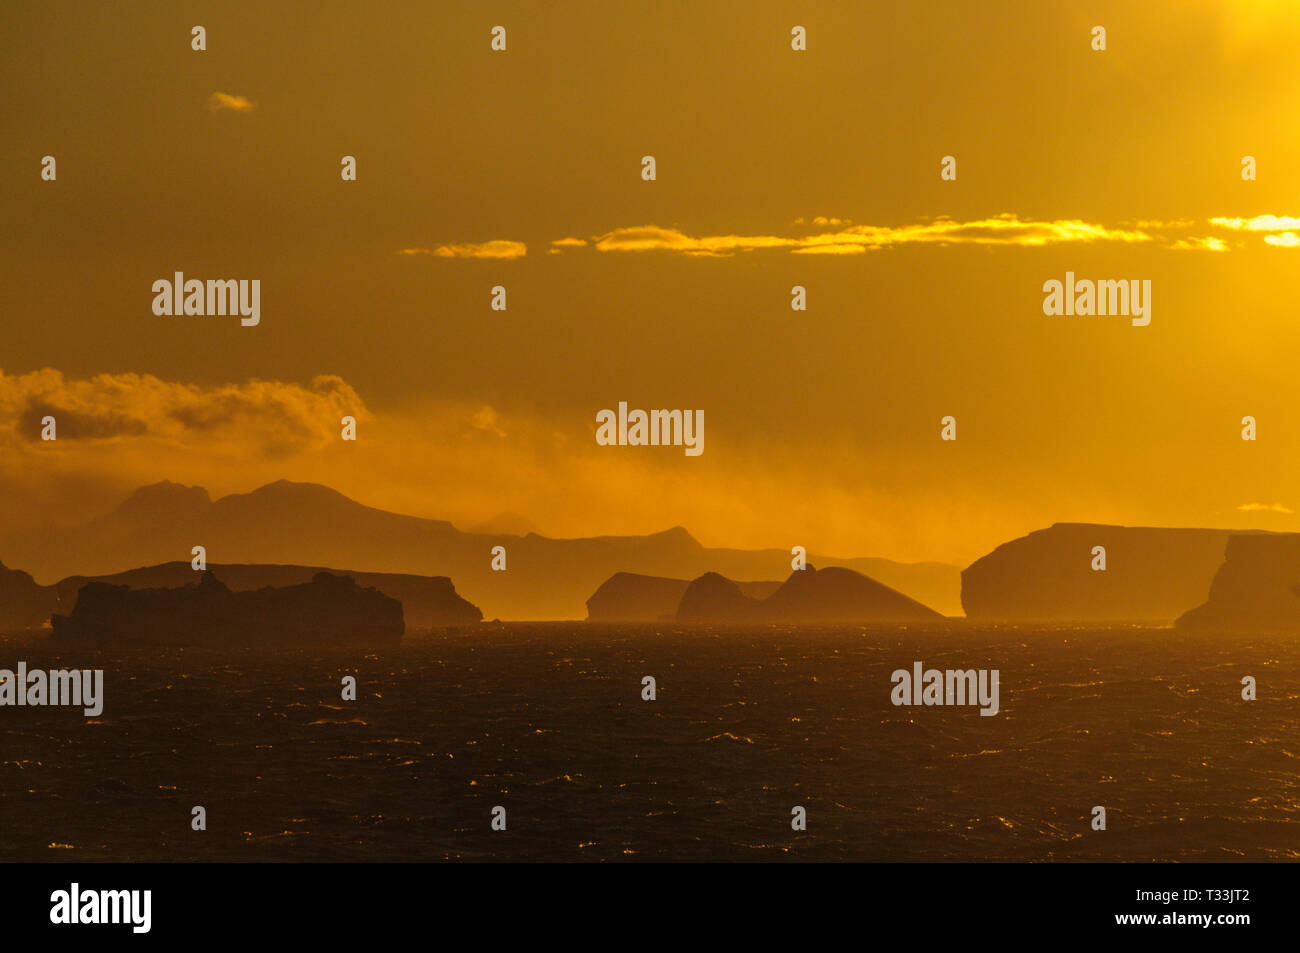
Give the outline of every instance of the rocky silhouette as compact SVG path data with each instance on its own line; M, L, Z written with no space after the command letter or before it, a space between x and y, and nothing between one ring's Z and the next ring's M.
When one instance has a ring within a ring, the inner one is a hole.
M480 621L483 615L478 608L458 595L451 579L438 576L430 577L405 574L355 572L324 567L259 564L220 564L207 567L231 590L242 591L307 583L321 572L353 578L361 587L374 588L401 603L407 628L411 629L470 624ZM93 581L139 589L182 587L195 581L196 573L189 562L172 562L94 578L73 576L62 580L51 587L57 595L58 605L66 610L74 604L79 590L87 583Z
M57 594L53 588L38 585L30 574L19 570L9 569L0 562L0 631L17 630L40 627L46 622L57 604Z
M893 623L941 621L944 617L934 610L860 573L841 567L825 567L819 570L809 564L805 570L793 572L779 589L761 603L765 620L784 623Z
M627 622L670 621L675 618L684 593L691 584L689 580L650 576L621 572L608 578L587 601L588 621L605 622ZM755 599L765 598L780 587L781 583L773 581L735 583L745 595Z
M1180 616L1176 623L1179 628L1203 628L1239 631L1300 632L1300 534L1250 534L1232 536L1228 539L1224 560L1215 575L1205 602Z
M0 546L5 558L47 583L68 575L98 576L189 557L192 546L203 544L212 562L354 567L365 572L449 576L462 596L481 607L487 616L508 619L583 619L586 599L615 571L687 579L713 569L736 579L769 579L789 572L790 552L778 549L755 551L706 548L681 527L650 535L554 539L531 533L524 535L465 533L445 521L406 516L365 506L325 486L279 481L250 492L211 500L204 489L165 482L141 488L109 514L76 527L10 536ZM959 612L959 569L940 563L907 564L877 558L841 559L815 555L816 564L849 567L945 611ZM490 553L498 545L507 548L507 572L493 572Z
M85 639L101 643L143 643L221 647L233 645L296 645L340 644L397 646L404 631L402 604L376 590L359 586L353 579L322 572L304 584L235 593L208 570L197 584L171 589L136 589L99 582L86 583L80 590L71 615L54 614L52 639L63 640Z
M482 620L481 610L457 594L450 578L387 573L366 573L315 566L252 564L212 564L208 567L233 590L240 591L307 583L318 573L325 572L351 577L364 587L372 587L402 603L407 626L412 629L471 624ZM0 631L15 631L45 627L55 612L68 613L75 604L79 590L89 582L100 582L137 589L181 587L195 582L196 574L190 563L177 561L99 577L69 576L50 586L39 586L28 573L0 568Z
M681 598L676 615L677 621L684 622L719 623L740 623L760 621L762 601L746 596L737 583L715 572L708 572L689 583Z
M1003 544L962 572L962 600L968 619L981 621L1050 622L1140 622L1168 624L1205 599L1233 531L1209 529L1128 527L1096 524L1059 523ZM1093 570L1094 548L1105 548L1106 570Z
M792 572L788 579L766 598L756 599L746 594L738 584L717 573L706 573L689 584L678 607L677 618L681 622L807 624L914 623L943 621L944 617L928 607L858 572L840 567L827 567L819 570L810 564L805 569Z

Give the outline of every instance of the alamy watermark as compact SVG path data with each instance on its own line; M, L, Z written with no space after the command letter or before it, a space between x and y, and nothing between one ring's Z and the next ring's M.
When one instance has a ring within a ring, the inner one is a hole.
M627 402L619 401L617 413L609 408L596 413L596 443L601 446L684 446L686 456L699 456L703 451L703 410L628 410Z
M126 924L131 925L134 933L143 934L151 931L151 890L82 890L77 882L73 882L68 890L56 890L51 895L50 923L57 925L91 924L95 925Z
M980 716L995 716L999 710L999 670L941 670L935 669L923 670L923 662L916 661L911 671L899 668L892 673L891 682L895 685L890 695L893 706L924 705L929 706L980 705Z
M175 272L173 280L157 279L151 287L155 295L152 306L153 312L157 316L203 315L241 315L241 326L257 326L260 322L260 279L185 280L183 272Z
M1093 316L1119 315L1131 317L1132 326L1147 326L1151 320L1151 280L1076 279L1073 271L1066 271L1065 280L1050 279L1043 284L1042 289L1045 294L1043 309L1044 315Z
M84 717L97 717L102 714L104 698L103 687L104 673L102 669L90 670L28 670L26 661L19 661L16 672L0 668L0 706L62 706L83 707Z

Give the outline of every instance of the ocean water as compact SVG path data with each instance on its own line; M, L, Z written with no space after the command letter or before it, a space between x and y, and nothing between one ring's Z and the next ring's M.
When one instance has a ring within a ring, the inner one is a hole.
M69 708L0 708L0 859L117 861L476 860L904 861L1283 860L1300 858L1300 639L1191 635L1156 628L878 627L862 628L617 626L570 624L511 624L408 638L399 650L299 652L68 648L29 636L0 638L0 668L104 668L106 703L97 720ZM918 661L927 667L1000 670L1000 713L981 718L977 707L894 707L890 673ZM359 679L358 701L341 701L340 679L350 673ZM1258 679L1258 701L1241 700L1243 675ZM207 808L207 831L190 830L193 805ZM1090 829L1093 805L1107 807L1107 831ZM807 808L807 831L791 830L793 806ZM657 700L640 699L645 674L657 678ZM489 829L495 805L506 807L507 830Z

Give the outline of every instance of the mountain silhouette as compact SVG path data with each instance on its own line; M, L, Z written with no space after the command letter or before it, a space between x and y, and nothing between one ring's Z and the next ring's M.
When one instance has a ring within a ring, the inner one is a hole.
M39 586L28 572L10 569L0 562L0 631L15 630L40 627L49 617L57 603L57 596L52 588Z
M790 552L778 549L754 551L706 548L680 526L652 535L553 539L533 533L521 536L461 532L450 522L398 514L366 506L324 486L281 480L250 492L209 500L205 489L166 482L139 489L113 511L79 526L13 535L0 543L0 554L13 565L21 565L39 580L53 581L69 575L97 576L189 558L194 545L205 546L209 564L269 564L349 567L358 571L451 577L459 593L492 617L511 619L583 619L587 597L605 580L618 571L671 578L692 578L712 569L743 580L769 578L789 572ZM905 564L878 558L846 559L817 556L820 564L842 565L865 573L917 599L958 611L959 569L940 563ZM499 545L507 549L506 571L492 571L492 548Z
M690 583L679 604L677 620L683 622L813 624L850 624L943 622L941 614L858 572L841 567L829 567L819 570L810 564L805 569L793 571L785 582L765 599L752 598L736 583L715 572L706 573Z
M476 623L483 615L478 608L458 595L451 580L447 577L381 573L368 573L314 566L255 564L209 564L208 569L233 591L254 590L269 587L284 587L306 583L322 572L354 579L362 587L373 588L401 602L407 629L412 629ZM99 577L72 576L61 580L52 587L57 603L64 611L75 604L78 592L87 583L92 581L138 589L181 587L193 583L197 574L189 562L178 561Z
M537 531L537 527L525 517L517 513L511 512L502 512L487 520L468 528L469 532L488 535L505 535L524 536Z
M787 623L815 623L819 624L872 622L889 623L942 621L944 616L934 610L858 572L842 567L826 567L819 570L810 564L804 570L793 572L783 585L761 603L764 617L768 621Z
M209 564L208 569L216 573L224 584L237 591L304 584L321 572L353 578L360 586L376 589L402 604L407 627L413 629L477 623L483 618L480 610L457 594L450 578L400 574L368 573L309 566L246 564ZM190 562L178 561L95 577L69 576L50 586L38 586L29 574L0 567L0 632L43 627L55 612L68 613L76 603L79 591L90 582L140 589L178 588L193 584L197 575Z
M1180 628L1205 628L1238 631L1300 632L1300 534L1262 535L1233 535L1228 541L1224 560L1215 575L1206 601L1182 615L1175 624Z
M1133 527L1079 523L1058 523L1001 545L962 571L962 603L970 620L1032 622L1172 622L1187 610L1204 602L1231 536L1252 534L1210 529ZM1094 548L1105 548L1106 569L1093 570Z
M196 583L179 588L138 589L90 581L78 591L76 603L69 615L54 614L52 638L62 641L82 639L111 644L138 643L210 646L285 644L304 646L332 643L397 646L404 631L401 603L373 589L363 588L350 578L320 572L307 583L239 592L232 591L209 570Z
M638 622L671 620L675 618L681 600L691 580L649 576L620 571L606 580L587 601L588 621L607 622ZM781 586L781 582L736 582L744 596L757 599L765 598Z
M745 623L761 621L761 601L745 595L738 584L716 572L707 572L689 583L681 598L676 616L678 622L723 623Z

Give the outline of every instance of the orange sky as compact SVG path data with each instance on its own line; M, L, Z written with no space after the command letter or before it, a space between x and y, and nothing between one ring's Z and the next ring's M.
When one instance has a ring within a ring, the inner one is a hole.
M1300 6L1286 2L788 4L685 2L430 4L7 4L0 14L7 77L0 87L1 260L0 529L93 516L136 485L166 478L231 493L282 477L326 483L366 503L472 525L514 511L549 535L648 532L681 523L710 545L805 545L816 552L967 562L1006 539L1061 519L1300 530L1294 475L1300 454L1294 278L1299 260L1300 139L1295 78ZM262 322L153 315L151 284L180 270L191 277L261 279ZM594 414L623 400L642 408L703 408L707 449L596 447ZM1070 270L1080 277L1152 281L1152 320L1044 316L1042 284ZM360 417L358 443L338 440L341 414ZM38 440L43 413L60 418L60 440ZM340 181L339 158L357 156L357 182ZM938 440L943 415L958 418L958 441ZM808 28L808 52L788 48L795 23ZM958 180L940 181L941 156L957 156ZM1256 156L1259 181L1241 181L1241 156ZM808 311L789 310L794 284L808 288ZM508 311L488 308L493 285L508 288ZM1258 418L1259 440L1239 439L1244 415ZM207 27L207 51L190 50L192 25ZM507 27L507 52L489 50L495 24ZM641 181L640 158L656 156L658 180ZM39 179L44 154L57 157L57 181ZM1108 50L1093 52L1088 31L1105 25Z

